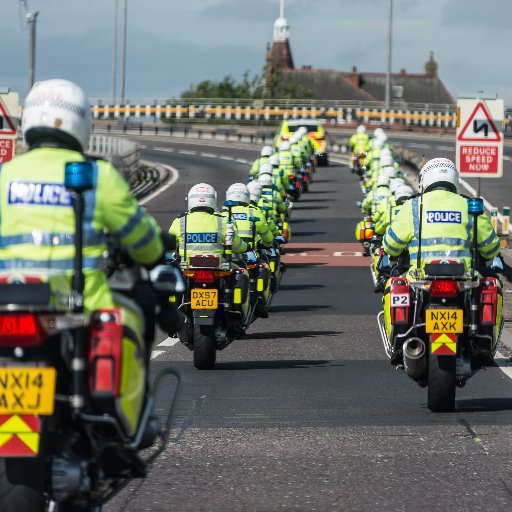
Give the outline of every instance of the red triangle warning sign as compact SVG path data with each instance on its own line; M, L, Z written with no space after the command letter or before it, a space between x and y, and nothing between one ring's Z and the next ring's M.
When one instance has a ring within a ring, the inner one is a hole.
M456 140L460 141L491 142L498 142L502 140L502 137L491 118L488 111L483 102L479 102L476 106Z
M0 99L0 135L16 135L17 131L2 101Z

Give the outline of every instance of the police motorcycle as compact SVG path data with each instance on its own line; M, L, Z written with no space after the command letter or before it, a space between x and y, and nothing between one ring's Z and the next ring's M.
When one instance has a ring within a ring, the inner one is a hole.
M503 266L498 257L493 260L489 269L481 269L477 245L477 217L484 212L482 199L469 199L468 210L473 219L474 233L471 270L466 272L464 264L451 259L430 261L417 273L415 281L402 276L392 277L383 297L384 311L378 314L378 324L385 350L392 363L398 365L422 387L427 387L427 407L434 412L449 412L455 409L456 386L463 387L469 378L486 366L494 366L494 356L499 346L503 325L501 288L495 274L503 270ZM418 269L420 264L421 244L418 253ZM420 219L423 212L420 205Z
M366 170L366 167L364 163L366 158L367 154L366 152L360 152L358 153L352 153L351 158L351 170L352 174L357 174L361 178Z
M186 289L180 309L186 315L186 322L178 332L178 338L189 350L193 351L193 366L200 370L208 370L214 367L216 359L216 352L224 349L234 340L243 336L254 319L256 303L251 303L250 275L245 262L232 260L232 248L234 232L233 220L230 212L224 244L224 257L213 255L188 255L185 236L182 260L176 255L176 261L180 266L186 279Z
M76 229L73 279L55 271L38 272L21 269L0 275L0 508L3 512L80 511L101 511L102 505L132 479L146 476L147 465L165 446L171 414L168 419L167 431L162 434L153 409L153 400L148 383L146 345L138 332L153 335L155 317L162 328L171 328L166 319L169 299L184 290L184 283L178 270L166 265L154 267L151 274L135 265L125 272L110 266L114 302L124 306L93 311L88 317L83 310L84 275L82 269L84 192L92 188L92 165L88 162L66 163L64 186L73 193ZM136 285L151 287L163 309L146 314L132 297ZM142 457L140 451L153 445L158 435L162 435L160 448L153 455Z

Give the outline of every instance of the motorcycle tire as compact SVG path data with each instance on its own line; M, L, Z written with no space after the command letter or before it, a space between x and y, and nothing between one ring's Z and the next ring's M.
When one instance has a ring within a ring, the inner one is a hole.
M433 412L452 412L455 407L456 381L456 357L439 356L431 354L429 356L427 399L427 406Z
M41 456L33 459L8 459L0 458L0 509L4 512L44 512L46 509L46 499L44 494L45 472L44 462Z
M194 336L193 359L194 367L200 370L207 370L212 369L215 364L216 358L215 326L206 325L194 325Z

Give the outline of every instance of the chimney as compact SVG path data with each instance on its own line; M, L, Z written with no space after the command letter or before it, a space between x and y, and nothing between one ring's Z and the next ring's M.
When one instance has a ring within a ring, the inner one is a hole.
M405 76L407 74L406 70L402 68L400 71L400 75Z
M352 66L351 72L349 73L348 80L351 84L358 88L360 88L361 81L361 77L358 71L356 66Z

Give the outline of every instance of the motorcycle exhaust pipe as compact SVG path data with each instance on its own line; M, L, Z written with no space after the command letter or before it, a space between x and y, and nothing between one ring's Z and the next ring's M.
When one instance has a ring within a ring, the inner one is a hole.
M413 337L406 340L403 345L403 355L405 370L408 375L415 379L421 379L425 374L427 370L426 346L421 338Z

